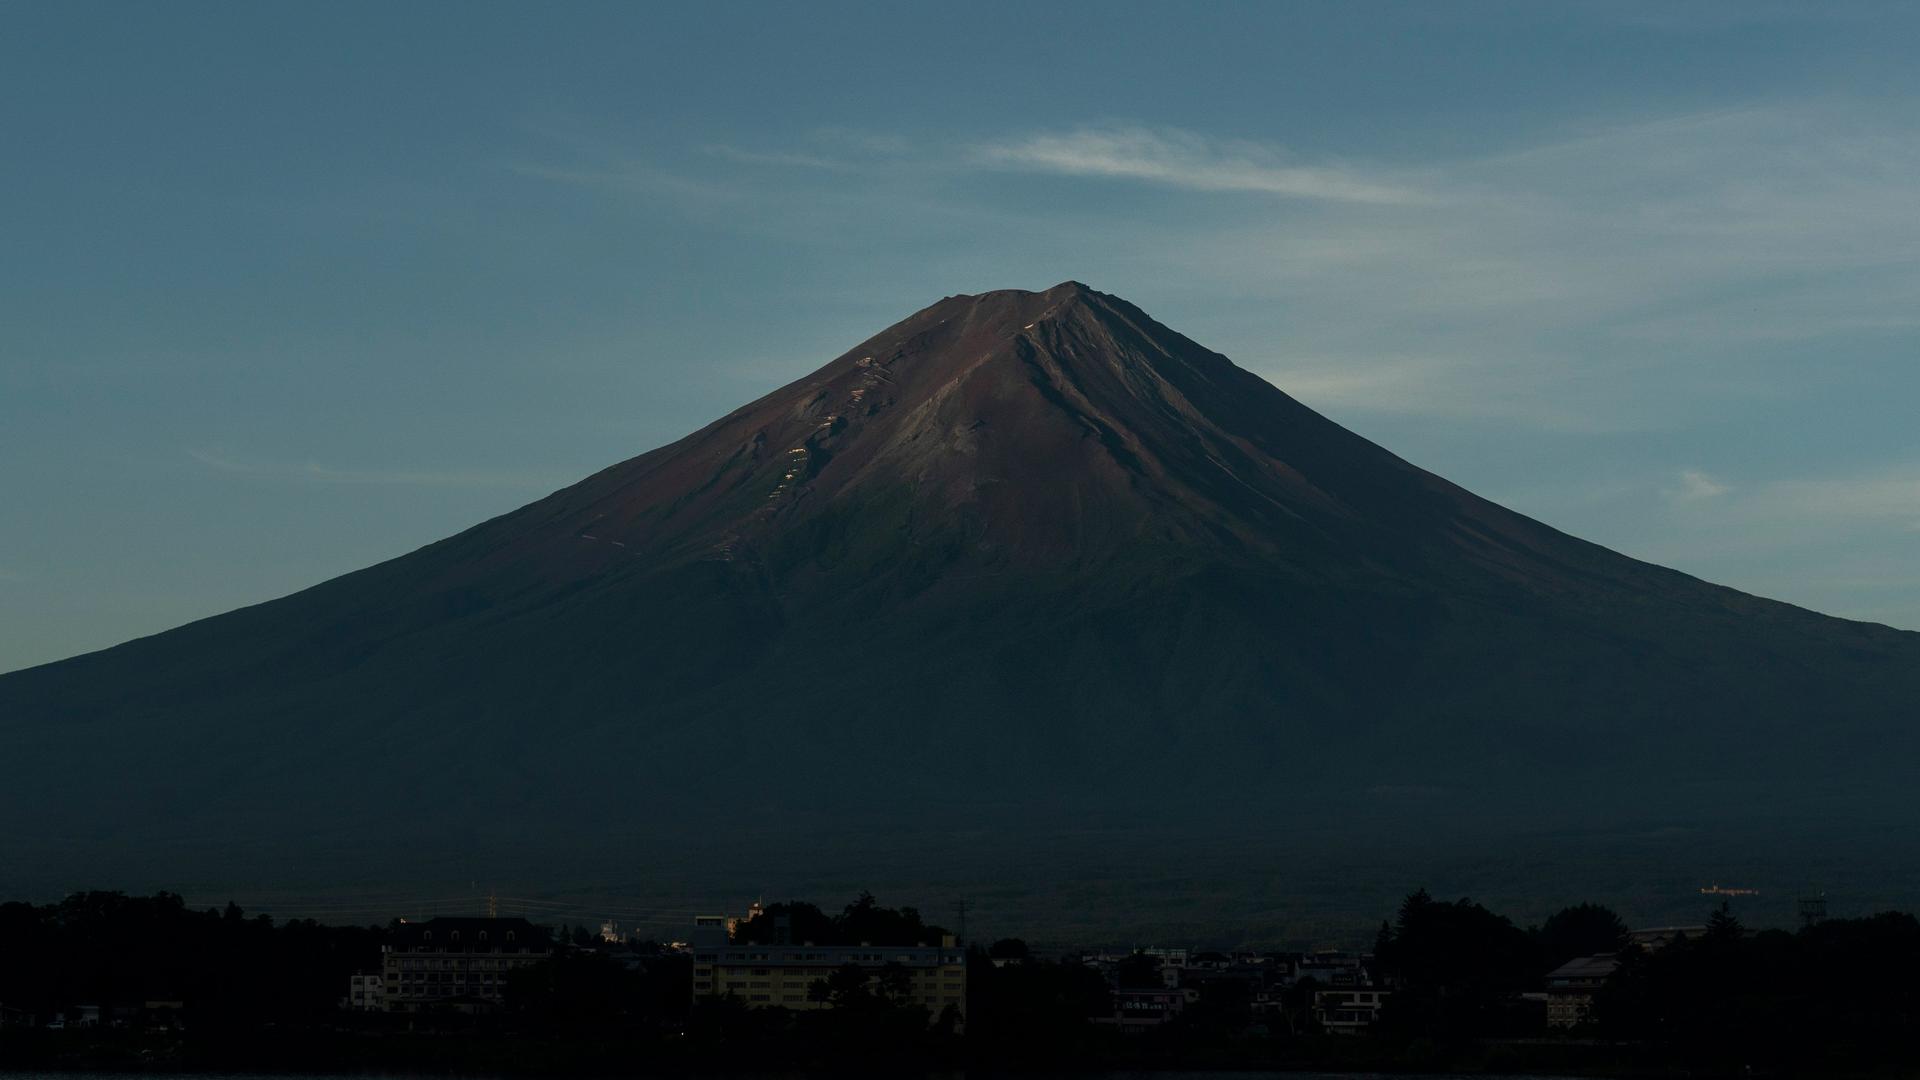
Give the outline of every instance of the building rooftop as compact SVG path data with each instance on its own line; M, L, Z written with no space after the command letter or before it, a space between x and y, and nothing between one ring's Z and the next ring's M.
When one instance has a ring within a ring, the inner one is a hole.
M1614 972L1619 966L1617 954L1605 953L1575 958L1555 969L1546 976L1549 986L1559 982L1585 982L1603 980Z
M547 930L519 917L496 918L474 917L437 917L426 921L403 923L396 930L393 944L411 947L427 946L441 948L456 946L467 949L483 946L490 949L545 949L551 944Z

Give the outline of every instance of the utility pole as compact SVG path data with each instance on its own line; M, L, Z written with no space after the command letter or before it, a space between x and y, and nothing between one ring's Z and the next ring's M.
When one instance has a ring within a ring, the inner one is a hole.
M496 889L490 888L486 904L486 914L488 919L496 919L498 916L498 907Z
M963 898L958 901L957 907L958 917L958 926L957 943L963 947L967 945L966 926L966 921L969 904L967 899Z

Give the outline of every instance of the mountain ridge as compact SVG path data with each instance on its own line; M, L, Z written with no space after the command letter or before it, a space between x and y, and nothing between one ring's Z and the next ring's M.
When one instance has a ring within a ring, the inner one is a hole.
M1920 696L1920 635L1824 617L1636 561L1501 508L1355 435L1118 298L1072 281L1038 293L1009 290L945 298L695 432L439 542L288 596L104 651L0 677L0 732L22 750L0 772L0 807L37 837L27 848L66 867L125 862L124 844L258 866L264 836L298 836L301 865L355 858L390 875L423 847L523 865L497 847L551 846L587 867L593 851L551 839L588 820L661 859L687 859L693 821L741 830L744 860L807 842L840 844L882 822L937 837L985 829L1011 850L1037 812L1067 831L1114 815L1114 791L1156 790L1170 828L1217 833L1366 790L1374 805L1328 840L1439 826L1491 842L1517 813L1557 825L1715 819L1729 802L1820 805L1855 797L1888 814L1914 806L1895 776L1915 737L1905 719Z

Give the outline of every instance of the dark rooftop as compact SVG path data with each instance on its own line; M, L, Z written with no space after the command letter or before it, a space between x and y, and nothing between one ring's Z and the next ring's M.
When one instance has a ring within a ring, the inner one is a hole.
M417 947L445 948L456 945L465 951L484 946L489 949L546 949L551 945L548 931L520 917L495 918L475 917L437 917L426 921L403 923L396 931L394 944Z

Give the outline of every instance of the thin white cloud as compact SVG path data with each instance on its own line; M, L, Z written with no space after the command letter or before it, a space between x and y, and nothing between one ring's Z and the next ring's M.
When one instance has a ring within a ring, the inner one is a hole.
M1679 498L1686 487L1661 489L1669 504L1696 504L1665 521L1648 557L1672 564L1697 565L1706 560L1740 559L1812 549L1830 550L1836 559L1843 549L1871 552L1899 552L1900 573L1913 572L1909 536L1920 513L1920 463L1869 468L1853 473L1783 478L1736 488L1701 474L1701 490L1714 492L1691 499Z
M1898 523L1912 528L1912 519L1920 510L1920 465L1910 465L1849 476L1784 480L1762 491L1756 507L1781 518L1833 519Z
M1726 495L1734 489L1699 469L1683 469L1678 473L1675 485L1666 489L1663 493L1670 501L1683 504L1715 499Z
M844 163L830 184L787 181L777 169L685 176L635 160L616 134L563 131L559 139L585 166L524 166L528 175L713 210L717 228L864 250L912 241L937 254L937 274L915 257L925 276L996 288L1009 265L1034 265L1120 289L1130 276L1234 301L1233 332L1187 324L1309 403L1362 412L1461 419L1491 417L1556 431L1662 430L1735 415L1752 401L1791 398L1831 341L1902 341L1920 332L1920 128L1909 119L1817 105L1733 108L1590 126L1494 153L1382 168L1297 158L1275 143L1126 124L1011 133L958 149L851 131L811 131L773 147L709 147L705 157L790 166L785 177ZM982 170L1055 174L1089 183L1124 180L1197 191L1272 195L1270 199L1214 200L1200 221L1166 205L1100 210L1097 223L1054 205L1033 208L969 186Z
M653 202L666 199L678 204L708 206L731 201L738 193L714 176L697 176L667 165L635 143L630 131L568 114L521 117L520 126L533 139L531 147L495 161L495 166L516 175L558 185L598 190L609 194ZM747 153L733 149L712 146L701 148L709 152Z
M1669 501L1670 516L1640 524L1638 540L1629 545L1635 554L1749 591L1839 615L1919 629L1920 573L1913 558L1916 515L1920 515L1920 463L1904 463L1820 476L1791 477L1739 487L1683 507Z
M929 295L1077 278L1132 297L1314 407L1472 485L1512 488L1517 470L1484 459L1498 427L1518 425L1576 439L1596 452L1568 459L1579 477L1518 501L1522 507L1640 556L1829 610L1866 614L1887 601L1844 592L1888 558L1907 564L1920 523L1920 465L1767 481L1755 474L1773 455L1742 458L1740 483L1679 463L1739 458L1741 422L1811 403L1803 418L1844 408L1845 395L1907 390L1897 364L1920 340L1920 122L1858 100L1832 99L1657 116L1603 116L1486 154L1363 161L1296 155L1277 142L1124 124L1011 130L978 142L913 140L846 130L781 133L777 142L656 157L620 131L565 137L546 177L640 202L710 210L714 227L859 254L860 265L801 285L828 300L894 277L925 283ZM1233 199L1027 200L992 175L1049 175L1088 191L1128 183L1169 191L1243 193ZM1637 443L1624 435L1654 430L1678 437Z
M1584 412L1558 403L1552 381L1513 371L1493 379L1485 362L1471 357L1435 354L1403 355L1362 354L1354 356L1290 358L1268 364L1250 364L1254 371L1311 408L1335 413L1358 412L1407 416L1433 416L1456 420L1521 420L1532 426L1562 431L1591 431L1596 426Z
M1156 183L1199 191L1257 193L1302 199L1397 205L1429 202L1431 197L1407 185L1367 175L1341 165L1296 163L1274 148L1251 142L1218 142L1194 133L1170 129L1124 127L1035 134L977 146L975 160L997 168Z
M527 161L505 162L506 170L521 176L562 185L600 189L614 193L652 198L666 196L688 201L711 202L726 194L722 188L637 162L613 162L587 165L559 166Z
M571 481L567 478L529 471L444 471L401 469L373 470L342 470L311 462L296 464L241 459L205 450L189 449L187 453L190 458L217 472L281 481L316 484L466 488L487 488L552 491Z
M1756 108L1719 111L1616 126L1489 157L1431 164L1420 173L1436 204L1395 207L1319 204L1309 212L1266 211L1224 228L1166 230L1156 257L1167 277L1230 288L1240 300L1267 300L1272 329L1241 331L1256 347L1234 355L1265 370L1291 371L1306 357L1339 356L1342 364L1326 387L1361 410L1455 416L1497 405L1515 417L1562 429L1571 405L1587 427L1619 430L1665 428L1736 412L1745 401L1793 396L1799 379L1819 377L1826 343L1871 341L1880 350L1920 332L1912 298L1920 288L1920 131L1910 120L1799 108ZM1448 365L1441 393L1407 392L1436 378L1407 380L1404 356L1471 357ZM1374 392L1378 382L1404 392Z
M810 137L816 141L868 159L909 158L919 153L919 142L904 135L883 133L840 127L815 128Z
M831 171L844 171L854 167L851 163L814 154L796 152L751 150L724 144L711 144L700 148L708 155L741 164L782 168L798 168Z

